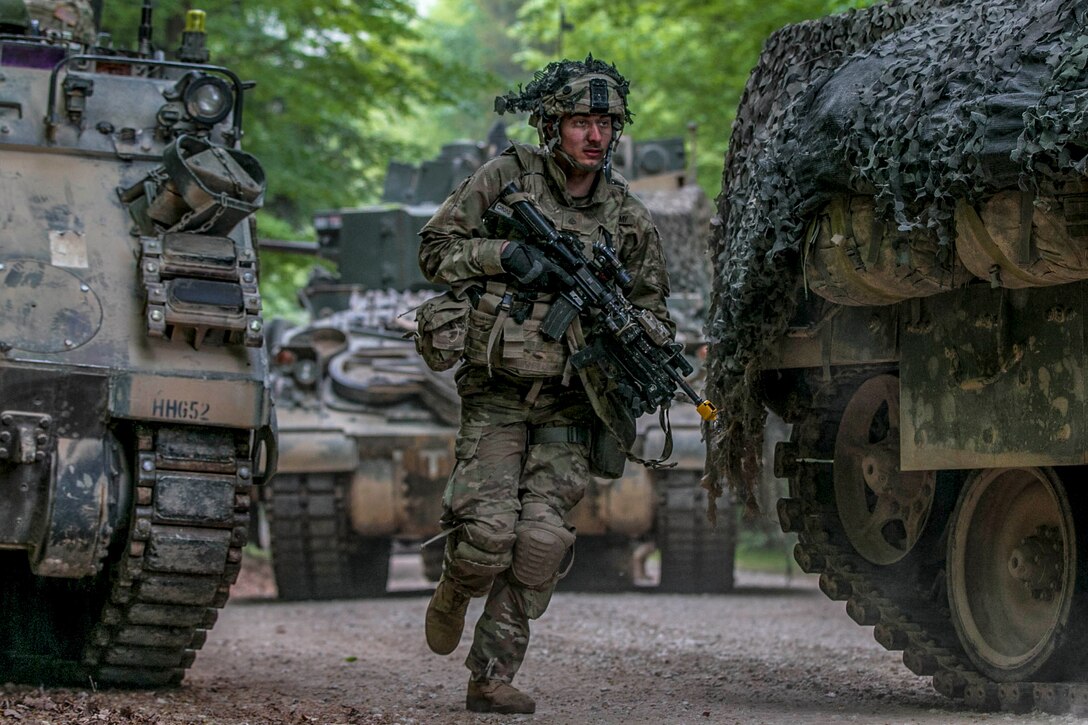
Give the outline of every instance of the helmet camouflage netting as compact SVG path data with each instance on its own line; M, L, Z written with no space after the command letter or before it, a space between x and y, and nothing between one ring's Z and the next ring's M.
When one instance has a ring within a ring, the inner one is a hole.
M615 66L593 58L591 54L583 61L562 60L549 63L545 68L536 72L532 81L523 88L519 85L517 92L511 91L495 98L495 111L500 114L522 112L530 113L529 124L541 129L544 122L575 113L598 113L611 115L620 126L632 122L633 117L627 105L629 83L618 71Z

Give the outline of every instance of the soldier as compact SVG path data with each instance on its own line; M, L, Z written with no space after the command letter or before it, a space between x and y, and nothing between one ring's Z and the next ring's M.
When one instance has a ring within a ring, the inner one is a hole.
M24 35L29 28L30 18L23 0L0 0L0 35Z
M93 9L89 0L25 0L32 20L38 20L40 31L54 31L75 41L87 45L93 45L96 33Z
M488 595L465 663L471 673L465 706L476 712L534 713L535 702L510 684L523 660L529 640L529 621L543 615L575 535L566 515L582 497L591 474L590 433L603 420L611 431L633 439L633 417L606 394L605 382L569 364L569 354L579 343L574 334L561 341L545 340L538 327L566 274L530 244L512 239L507 230L485 221L485 214L508 183L515 180L559 229L576 233L588 246L598 240L612 246L635 282L627 298L636 306L650 311L675 333L664 302L670 290L660 238L644 205L628 192L626 181L611 172L611 157L630 114L627 103L629 85L615 67L589 57L584 61L550 62L524 89L496 98L496 112L529 111L529 123L538 130L539 146L515 143L456 188L421 232L420 266L427 279L449 285L471 299L464 360L456 375L462 417L456 445L457 461L444 494L442 526L447 533L443 573L426 612L426 640L437 654L450 654L459 643L470 598Z

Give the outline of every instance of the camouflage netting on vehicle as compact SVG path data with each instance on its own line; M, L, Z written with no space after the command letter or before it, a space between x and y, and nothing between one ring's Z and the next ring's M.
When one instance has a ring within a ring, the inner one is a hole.
M713 431L705 487L719 494L726 479L749 502L758 478L764 412L758 384L762 359L787 327L803 287L802 254L813 215L835 197L872 195L876 216L951 268L955 263L954 209L958 199L977 204L1002 189L1031 189L1084 175L1088 143L1087 4L1082 0L1017 1L895 0L874 7L790 26L770 37L742 96L727 155L718 205L720 224L712 230L711 251L716 266L708 333L713 343L709 375L709 395L722 408L721 425Z

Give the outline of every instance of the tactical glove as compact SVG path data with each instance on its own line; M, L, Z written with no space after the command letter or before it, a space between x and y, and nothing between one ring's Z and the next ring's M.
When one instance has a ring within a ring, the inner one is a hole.
M574 285L574 280L557 265L546 257L542 251L528 244L510 241L501 254L501 264L504 270L516 278L521 288L528 291L553 291Z

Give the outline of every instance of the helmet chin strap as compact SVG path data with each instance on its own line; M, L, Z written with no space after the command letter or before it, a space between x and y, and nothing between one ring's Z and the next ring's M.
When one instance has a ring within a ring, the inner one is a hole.
M606 182L612 183L612 171L613 170L612 161L613 149L616 147L618 139L614 139L609 145L606 151L602 167L602 169Z

